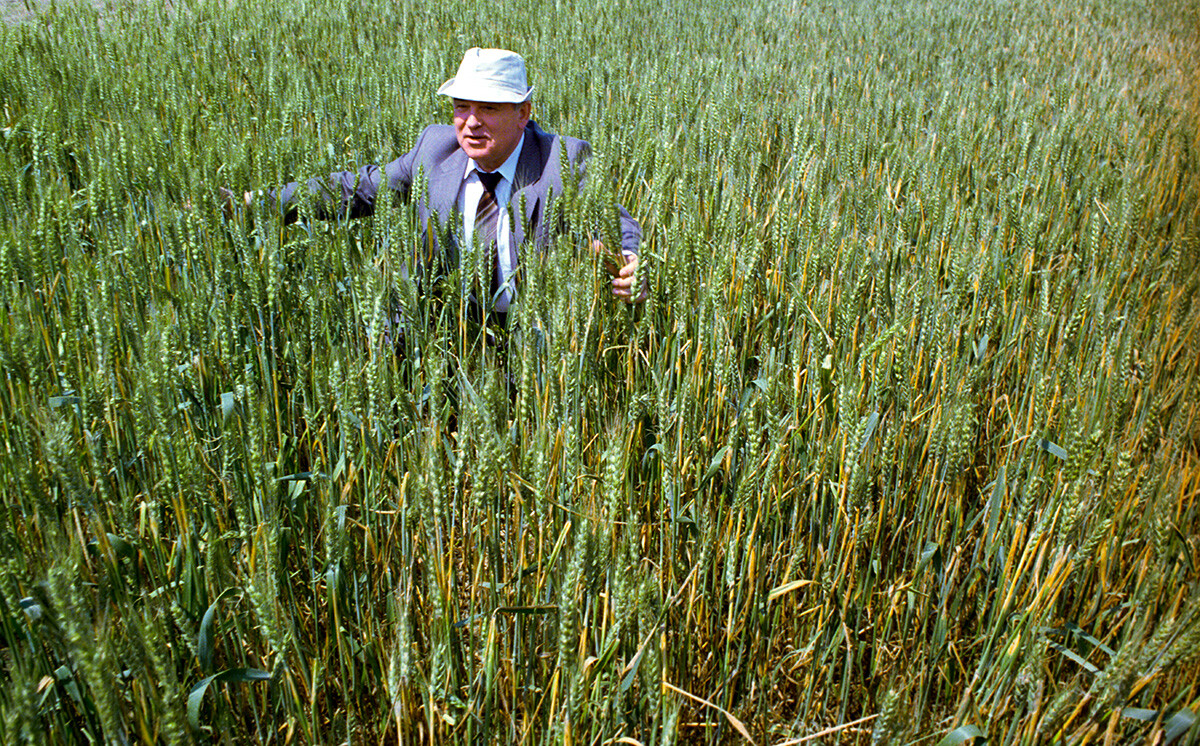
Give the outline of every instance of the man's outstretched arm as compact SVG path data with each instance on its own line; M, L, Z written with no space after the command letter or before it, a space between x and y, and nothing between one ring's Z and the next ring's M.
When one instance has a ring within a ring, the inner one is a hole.
M389 189L399 194L402 199L407 199L411 188L417 151L426 133L422 133L416 145L411 151L382 167L375 165L364 166L355 171L332 172L327 178L313 178L305 182L292 182L277 190L267 190L259 194L284 214L285 223L297 220L299 205L306 197L313 200L315 217L322 220L366 217L374 212L381 189ZM227 210L236 203L238 197L231 191L222 187L219 191ZM249 207L254 203L255 193L246 191L242 197L245 206Z

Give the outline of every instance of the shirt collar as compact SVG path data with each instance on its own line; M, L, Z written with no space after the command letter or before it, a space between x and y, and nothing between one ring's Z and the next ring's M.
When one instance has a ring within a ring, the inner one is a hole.
M520 154L523 147L525 136L523 133L513 151L502 165L497 170L503 177L507 183L512 184L515 179L515 175ZM468 158L465 170L464 177L469 177L473 171L484 172L473 159Z

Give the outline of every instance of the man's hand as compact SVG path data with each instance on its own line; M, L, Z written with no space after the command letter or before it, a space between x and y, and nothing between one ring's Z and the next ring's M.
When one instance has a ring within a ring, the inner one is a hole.
M226 217L232 217L236 209L237 195L231 190L224 187L218 187L218 200ZM242 196L242 200L245 206L248 207L252 204L253 195L250 191L246 191Z
M646 279L638 274L639 258L636 254L625 258L625 264L615 272L616 267L610 264L606 266L612 276L612 294L629 304L639 304L644 302L648 296L648 292Z
M609 252L601 242L593 239L592 246L594 251L601 256L606 270L612 278L611 282L612 294L629 304L639 304L644 302L648 295L647 284L644 277L638 276L639 259L637 255L626 256ZM637 287L633 287L636 281Z

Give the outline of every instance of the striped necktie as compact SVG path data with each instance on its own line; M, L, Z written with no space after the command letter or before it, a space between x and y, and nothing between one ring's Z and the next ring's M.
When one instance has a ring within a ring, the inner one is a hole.
M482 194L479 200L475 216L475 245L481 247L494 246L496 241L497 226L499 213L499 208L496 200L495 191L503 177L500 172L493 172L489 173L477 172L483 188Z
M483 250L490 250L492 255L492 273L491 290L493 297L499 288L501 278L496 244L499 209L495 194L496 189L503 177L499 171L487 173L477 171L483 190L476 210L474 232L476 246Z

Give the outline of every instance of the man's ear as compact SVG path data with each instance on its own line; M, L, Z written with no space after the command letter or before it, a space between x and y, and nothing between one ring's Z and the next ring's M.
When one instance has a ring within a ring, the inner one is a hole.
M527 123L531 116L531 101L525 101L518 104L519 109L518 109L522 124Z

